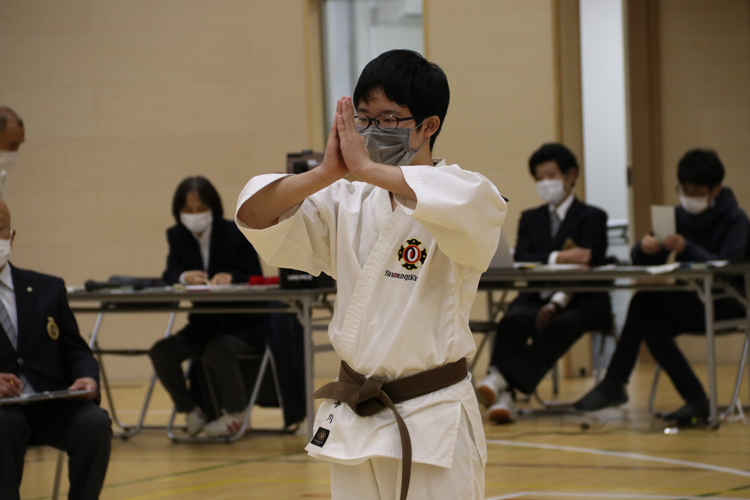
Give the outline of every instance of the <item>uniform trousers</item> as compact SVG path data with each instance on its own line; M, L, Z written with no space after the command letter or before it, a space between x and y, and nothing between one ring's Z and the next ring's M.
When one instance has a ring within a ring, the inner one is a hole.
M198 405L193 395L187 386L181 363L191 358L202 356L212 378L220 407L230 413L244 412L247 403L242 374L236 357L239 355L256 353L259 348L237 337L230 335L219 335L203 343L192 343L179 333L155 343L149 353L155 371L160 381L171 397L178 412L186 413L191 411Z
M484 467L476 445L466 413L463 409L451 468L447 468L415 462L412 463L408 500L433 500L440 499L463 500L483 500L485 489ZM387 457L374 457L356 465L345 465L331 462L331 500L398 500L400 496L401 472L401 460ZM393 444L398 447L398 443Z
M674 292L640 292L634 295L630 304L626 321L615 352L611 361L606 377L621 384L626 385L637 361L640 345L644 340L654 358L669 376L676 389L686 402L707 397L706 393L687 360L675 342L674 337L682 333L705 333L705 307L696 292L676 291ZM725 320L743 317L745 313L744 307L734 299L722 299L714 302L714 320Z
M527 294L521 296L512 303L498 325L490 364L496 367L512 387L526 394L533 394L539 383L565 352L587 331L603 329L611 319L611 309L607 295L593 295L584 302L571 302L570 306L554 315L546 328L539 330L536 326L536 321L539 310L548 302L540 298L538 294Z
M22 479L25 452L28 445L47 445L67 452L70 488L68 496L69 500L97 500L104 482L110 456L112 432L110 419L106 411L92 402L68 400L51 400L18 405L8 405L0 407L0 498L4 500L20 500L19 489Z

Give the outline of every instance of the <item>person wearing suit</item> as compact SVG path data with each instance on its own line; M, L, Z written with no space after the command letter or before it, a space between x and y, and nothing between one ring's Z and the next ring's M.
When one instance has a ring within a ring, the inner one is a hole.
M641 344L645 342L654 358L669 376L685 403L681 408L664 415L664 419L682 425L693 425L707 420L710 411L708 398L700 382L674 340L680 333L700 333L705 331L705 306L695 291L675 291L671 292L639 292L633 296L621 336L605 377L596 387L574 405L577 410L593 411L627 402L628 398L625 388L636 363ZM678 165L678 176L680 203L675 209L676 234L667 236L660 242L650 234L634 245L631 256L635 265L663 265L672 253L676 262L703 262L715 260L741 261L750 258L749 238L750 234L750 221L730 189L722 185L724 174L723 164L714 150L695 149L685 153ZM714 315L716 320L742 318L745 314L745 307L732 297L714 301ZM739 280L732 283L744 296L744 281Z
M521 293L510 305L498 326L487 376L476 388L479 400L489 407L488 417L496 423L508 423L514 421L517 413L513 400L513 391L517 390L531 395L543 377L585 331L605 329L611 325L611 303L608 293L582 293L544 292L540 293ZM597 265L604 263L607 246L607 214L602 210L579 201L572 192L579 173L579 166L573 153L562 144L548 143L540 147L529 159L529 167L536 184L537 192L545 201L545 205L523 212L520 220L514 257L516 261Z
M174 401L176 410L186 414L187 433L194 436L202 430L209 436L228 436L239 431L247 402L245 395L242 374L235 356L255 352L264 346L264 336L268 326L267 315L235 314L190 314L185 328L170 337L158 341L149 352L157 376ZM166 230L169 249L166 269L161 277L169 285L180 284L247 284L251 275L262 275L261 265L254 248L240 232L233 221L225 220L220 196L212 184L203 176L185 178L177 187L172 204L172 211L177 224ZM181 365L182 361L200 356L206 363L218 394L219 404L224 414L210 423L206 423L205 413L187 387Z
M108 414L98 406L99 367L85 341L81 338L75 318L68 304L65 286L61 279L32 271L19 269L7 262L15 233L10 227L10 213L4 201L0 200L0 400L39 392L65 390L88 390L92 392L78 399L61 399L0 406L0 499L18 500L24 465L25 450L30 443L48 445L67 452L70 487L68 499L93 500L98 498L105 479L110 454L112 431Z

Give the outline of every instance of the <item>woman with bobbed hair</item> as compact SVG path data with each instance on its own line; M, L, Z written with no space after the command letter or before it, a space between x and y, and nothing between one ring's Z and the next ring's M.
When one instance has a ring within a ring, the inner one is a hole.
M203 430L209 436L228 436L239 431L247 402L240 369L236 359L237 355L256 351L264 346L264 332L268 326L268 316L245 314L189 314L187 325L174 335L156 342L149 352L156 374L174 402L177 411L185 414L188 435L195 436ZM172 211L176 224L167 230L169 249L166 269L161 277L169 285L182 284L186 285L205 284L209 285L246 284L251 275L262 275L261 265L253 247L240 232L234 222L223 218L223 209L220 197L214 186L203 176L185 178L177 187L172 204ZM205 414L187 387L181 367L182 361L202 355L212 377L223 414L211 422L206 422Z

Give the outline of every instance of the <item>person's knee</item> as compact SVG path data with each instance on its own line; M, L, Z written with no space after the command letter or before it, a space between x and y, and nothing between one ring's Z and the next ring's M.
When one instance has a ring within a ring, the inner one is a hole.
M77 420L78 430L78 435L83 439L92 443L107 443L111 440L113 435L112 428L112 423L106 411L95 405L91 404L85 411L83 417Z
M206 343L202 353L204 358L226 360L235 358L239 353L243 351L242 347L241 340L228 335L224 335L213 338Z
M29 427L24 413L20 408L11 406L7 408L0 408L0 442L8 442L12 439L22 438L27 440L30 433Z
M170 360L175 357L173 346L170 338L165 338L155 343L148 352L149 358L154 362L158 363L159 361Z

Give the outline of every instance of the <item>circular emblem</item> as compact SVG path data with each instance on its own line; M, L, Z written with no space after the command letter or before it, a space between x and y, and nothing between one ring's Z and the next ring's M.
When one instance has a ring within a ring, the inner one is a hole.
M48 318L47 330L48 334L52 340L57 340L59 337L59 329L55 322L53 317L48 317L47 320Z
M407 240L405 244L401 246L398 252L398 258L404 268L408 270L413 270L415 269L425 262L427 256L427 252L422 244L419 240L413 238L408 240Z

